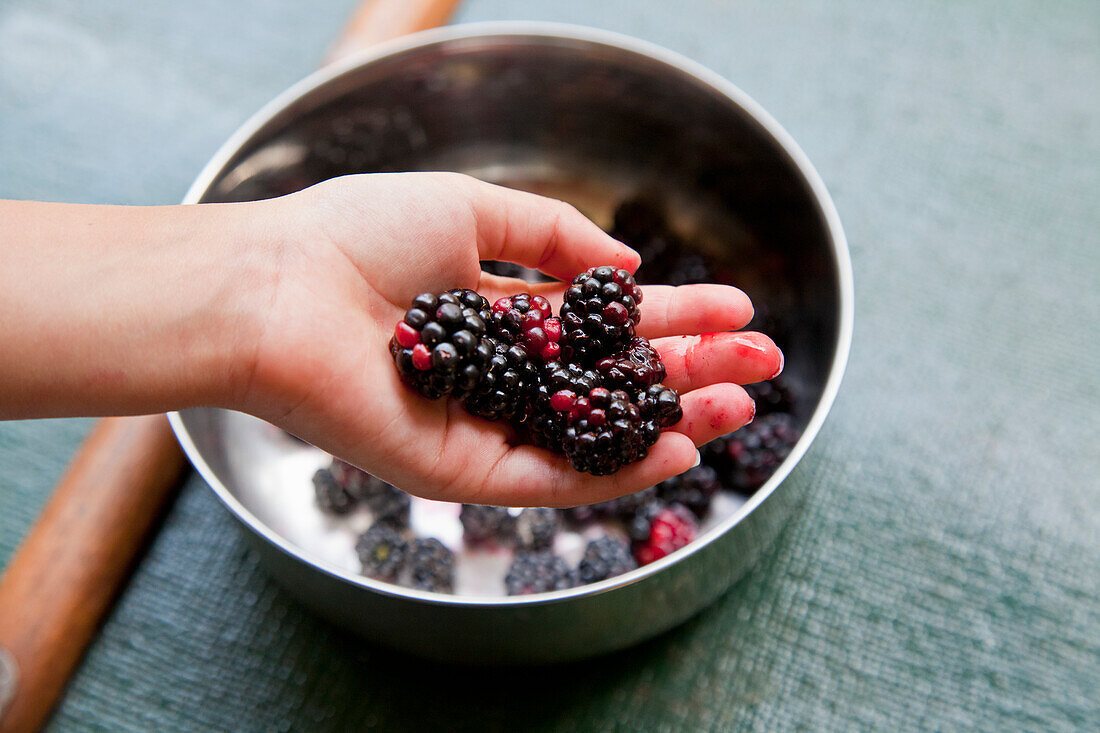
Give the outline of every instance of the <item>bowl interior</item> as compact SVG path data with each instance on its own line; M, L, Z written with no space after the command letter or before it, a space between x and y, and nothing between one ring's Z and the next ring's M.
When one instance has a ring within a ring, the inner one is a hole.
M214 161L190 198L205 202L241 201L283 195L336 175L361 172L450 170L568 200L606 229L618 204L639 195L659 204L683 240L720 263L721 279L745 289L758 308L753 327L771 334L785 351L787 376L798 388L795 416L804 428L826 398L842 335L842 272L835 232L803 170L748 99L734 97L676 57L585 38L532 34L495 34L453 38L393 50L337 74L306 81L259 115ZM357 578L354 539L371 521L365 513L337 519L321 515L314 506L310 476L328 457L256 419L230 412L203 408L180 412L179 420L214 480L253 521L283 539L306 559L370 587L375 582ZM463 596L498 598L507 557L464 548L455 505L416 501L413 526L421 534L437 536L460 554L456 591ZM711 533L724 532L750 498L724 492L703 528ZM556 548L570 560L584 548L581 534L565 533Z

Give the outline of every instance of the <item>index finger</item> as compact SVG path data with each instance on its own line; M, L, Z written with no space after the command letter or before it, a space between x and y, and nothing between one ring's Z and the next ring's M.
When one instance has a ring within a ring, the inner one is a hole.
M475 180L468 198L477 224L477 243L480 259L512 262L541 271L553 277L567 281L590 267L610 265L634 272L640 264L640 256L627 246L612 238L572 206L562 201Z

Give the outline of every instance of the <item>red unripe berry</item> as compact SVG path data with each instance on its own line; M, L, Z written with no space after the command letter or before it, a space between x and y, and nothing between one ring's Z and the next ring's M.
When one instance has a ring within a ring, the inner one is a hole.
M550 399L550 407L556 411L566 411L571 410L576 401L576 394L569 390L561 390L552 395Z
M428 370L431 366L431 355L428 348L425 344L419 343L412 347L412 359L414 367L419 370L424 371Z
M395 340L404 348L412 348L420 342L420 337L418 332L412 327L403 321L397 323L394 334Z
M536 295L531 299L531 303L538 312L540 312L543 318L550 318L552 311L550 304L546 298Z

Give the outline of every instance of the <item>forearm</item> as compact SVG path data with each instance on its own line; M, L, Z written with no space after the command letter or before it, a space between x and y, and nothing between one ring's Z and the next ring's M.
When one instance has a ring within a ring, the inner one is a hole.
M229 404L246 378L247 347L257 323L257 301L266 277L254 224L247 223L240 205L149 207L111 207L3 201L0 210L0 418L149 413L201 404Z

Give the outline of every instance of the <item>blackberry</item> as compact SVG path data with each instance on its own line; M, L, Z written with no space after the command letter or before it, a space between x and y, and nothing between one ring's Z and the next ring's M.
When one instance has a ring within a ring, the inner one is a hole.
M450 394L460 399L473 390L482 377L494 352L493 344L486 338L487 322L490 313L487 300L472 290L455 289L438 295L425 293L414 298L402 321L397 324L390 345L390 351L403 381L427 398L436 399Z
M576 525L583 525L598 518L619 518L629 521L639 509L653 501L657 495L657 487L650 487L641 491L619 497L599 503L568 508L564 512L565 517L572 523Z
M652 522L655 517L669 505L659 498L653 498L652 500L637 508L634 513L625 524L629 538L634 543L640 543L648 539Z
M521 423L530 415L539 383L539 369L521 344L510 345L491 336L485 339L492 343L494 352L480 381L465 401L466 410L476 416L491 420L506 418L516 423Z
M666 502L684 505L700 520L706 515L715 496L722 486L717 473L711 466L700 465L658 484L656 488L657 495Z
M639 509L651 503L657 496L657 487L650 487L641 491L619 497L594 505L597 512L606 516L617 517L626 519L632 518Z
M411 504L411 498L409 494L379 479L374 479L374 489L372 493L365 495L363 501L371 511L376 522L385 522L395 527L406 527L409 523Z
M361 499L365 494L370 493L372 485L377 479L353 465L334 457L329 469L337 483L345 488L349 494Z
M643 419L653 423L660 427L670 427L680 421L683 416L679 394L674 390L663 385L657 384L648 387L638 395L637 404Z
M404 565L408 549L408 545L397 530L387 523L377 522L359 537L356 544L356 551L365 574L371 577L392 582L396 579Z
M659 426L651 420L644 419L639 409L630 399L626 392L619 390L613 392L603 388L595 388L587 396L574 398L568 409L568 424L563 437L563 449L576 470L594 475L610 475L623 466L643 458L659 436ZM566 400L563 396L560 400L564 408Z
M409 544L404 571L401 576L402 584L416 589L437 592L453 592L454 578L454 554L436 538L416 538Z
M463 504L459 517L463 528L466 541L472 543L480 543L496 539L501 539L513 536L515 519L505 507Z
M323 468L316 471L312 478L317 504L322 511L329 514L339 515L346 514L353 510L358 503L358 495L349 490L347 486L338 481L336 477L330 469Z
M753 422L734 432L707 444L701 451L705 462L715 468L725 480L727 487L744 494L750 494L763 485L787 456L801 435L792 415L785 413L775 413L756 418Z
M629 345L641 316L637 306L642 301L642 293L629 271L603 266L590 269L576 276L565 294L561 310L563 354L567 360L589 365L602 358L623 350Z
M775 413L789 413L793 412L795 397L793 388L788 379L781 375L774 379L744 386L746 391L756 404L756 413L758 417Z
M522 293L497 300L492 306L490 325L490 333L506 343L522 345L528 353L544 362L555 361L559 356L562 331L561 320L553 317L550 304L544 297Z
M529 436L534 445L559 453L563 452L562 442L567 424L567 412L561 409L568 396L555 396L562 392L567 392L571 395L586 395L593 389L601 385L600 377L595 371L585 369L576 364L559 362L546 363L541 382L536 392L533 414L528 426Z
M660 559L685 546L698 536L698 523L691 511L679 504L672 504L657 511L650 519L648 531L644 538L635 540L632 551L639 565L645 565Z
M604 536L588 543L577 570L577 576L580 583L585 584L597 582L627 572L636 568L637 564L626 543L608 536Z
M653 348L648 340L642 337L634 337L624 350L599 360L594 364L594 369L600 376L604 387L611 389L635 390L647 388L663 381L666 375L666 370L659 353Z
M514 520L514 537L517 548L524 550L545 550L551 547L560 524L557 509L543 507L523 509Z
M520 552L514 559L505 577L505 586L508 595L521 595L566 589L575 586L575 579L567 563L561 558L547 551L542 552Z
M714 264L711 258L690 248L672 229L661 206L655 202L642 199L632 199L621 204L615 213L613 226L609 233L617 239L629 245L639 253L642 263L636 276L638 283L659 283L678 285L715 281Z

